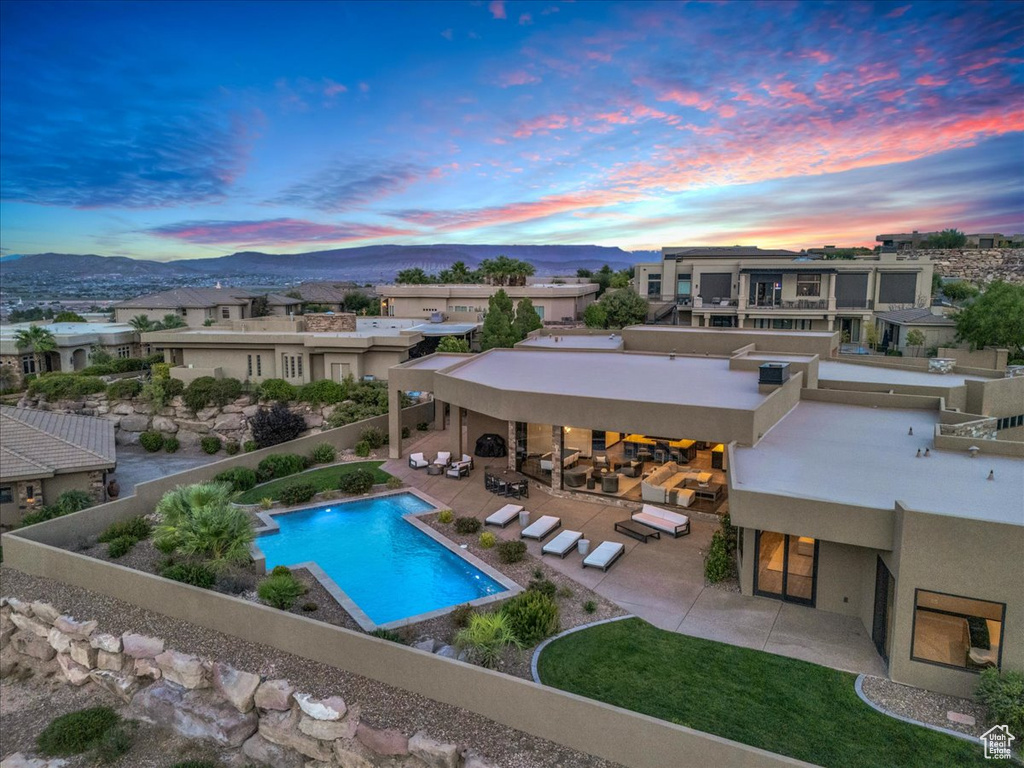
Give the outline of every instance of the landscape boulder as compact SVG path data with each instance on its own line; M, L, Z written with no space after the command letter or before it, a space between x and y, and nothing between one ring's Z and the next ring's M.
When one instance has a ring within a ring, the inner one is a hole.
M102 633L95 633L90 639L90 643L95 648L110 653L120 653L123 649L123 643L120 636Z
M17 652L25 655L45 661L52 660L57 653L47 640L30 632L18 631L12 634L10 641Z
M48 603L37 601L32 601L31 606L33 615L42 622L52 625L57 618L61 615L58 610Z
M347 709L345 702L341 697L336 696L325 699L315 699L311 695L303 693L295 693L294 698L302 712L311 718L324 721L339 721L345 716Z
M179 428L178 424L173 419L162 416L154 416L152 420L152 429L164 433L168 433L172 434L178 432Z
M132 701L135 694L141 686L140 682L132 675L106 670L95 669L90 672L90 679L98 685L128 703Z
M266 739L281 746L293 749L314 760L327 761L331 760L331 746L301 732L298 728L298 723L301 716L299 709L293 709L286 712L274 711L268 712L259 719L259 733Z
M307 759L298 752L266 740L257 732L243 744L242 751L245 756L256 763L274 768L304 768Z
M124 633L122 636L123 650L124 653L137 659L146 658L152 659L164 652L164 643L163 639L132 633Z
M218 662L213 665L212 672L212 680L214 689L226 698L235 708L244 713L254 709L254 696L260 684L260 677L254 674L238 670L226 664Z
M255 704L258 708L266 710L286 711L291 709L294 687L287 680L281 679L264 681L258 688L255 694Z
M457 768L459 761L458 745L440 742L427 736L424 731L419 731L409 739L409 750L411 754L419 758L431 768Z
M65 615L61 615L54 622L54 627L77 640L89 640L91 636L98 626L98 621L77 621L72 617Z
M140 433L149 429L150 419L148 415L134 413L129 415L123 415L120 421L119 425L121 432L136 432Z
M69 653L72 659L83 666L91 669L97 667L97 649L93 648L88 641L77 640L71 642Z
M55 651L59 653L69 654L72 641L72 638L68 635L55 628L51 628L48 634L48 641Z
M169 727L185 737L211 740L225 747L240 747L256 732L258 718L255 711L242 713L211 690L186 690L175 684L161 680L136 694L126 712L126 717L139 719L163 727Z
M90 670L71 659L70 655L66 653L59 653L56 657L59 666L67 681L72 685L77 686L81 686L90 681Z
M376 729L361 722L358 726L356 732L356 739L372 751L381 755L398 756L409 754L409 738L396 729Z
M188 689L195 689L209 686L209 682L206 678L206 671L202 662L198 657L172 650L167 650L155 657L155 663L161 670L165 679Z
M18 629L43 638L48 637L51 627L44 623L34 618L18 613L13 613L9 618Z

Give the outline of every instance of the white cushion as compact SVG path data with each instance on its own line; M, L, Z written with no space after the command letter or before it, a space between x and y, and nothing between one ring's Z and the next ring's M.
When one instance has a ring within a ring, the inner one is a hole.
M507 504L486 518L486 522L494 524L504 525L516 517L524 508L521 505Z
M583 536L582 532L568 530L564 530L542 547L542 552L557 554L562 554L567 551L572 549Z
M605 567L625 546L621 543L608 541L604 541L587 556L583 561L585 565L600 567Z
M685 525L688 521L688 517L665 509L653 506L648 504L644 504L641 513L647 515L659 518L676 525Z
M543 516L521 531L521 535L527 537L541 537L547 532L551 530L560 523L560 518L553 516Z
M436 457L434 461L435 464L448 464L451 459L451 452L439 452Z

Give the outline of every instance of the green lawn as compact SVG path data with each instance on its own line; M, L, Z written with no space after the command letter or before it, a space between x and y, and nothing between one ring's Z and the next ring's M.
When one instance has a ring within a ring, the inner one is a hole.
M376 483L384 483L392 476L379 468L384 461L366 461L362 462L353 462L329 466L292 475L257 486L241 494L236 503L243 504L255 504L267 496L276 500L284 487L298 482L310 483L316 486L318 491L335 490L341 477L359 468L371 470L374 474Z
M550 644L541 654L538 666L541 679L547 685L825 767L858 768L985 765L981 747L956 738L896 720L871 709L858 698L854 689L855 675L795 659L660 630L639 619L626 619L576 632Z

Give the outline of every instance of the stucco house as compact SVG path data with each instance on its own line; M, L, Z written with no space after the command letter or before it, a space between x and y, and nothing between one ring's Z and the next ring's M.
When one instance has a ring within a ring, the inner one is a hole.
M203 327L208 321L219 322L251 318L253 301L266 295L270 315L285 316L298 310L303 304L302 300L274 293L263 294L237 288L223 287L218 283L216 287L210 288L183 287L134 298L113 305L116 322L126 323L136 316L145 315L156 323L169 314L180 316L189 327Z

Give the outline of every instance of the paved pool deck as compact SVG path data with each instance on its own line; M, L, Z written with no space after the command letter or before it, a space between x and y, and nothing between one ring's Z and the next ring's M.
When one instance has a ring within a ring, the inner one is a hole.
M469 477L458 480L411 469L404 458L385 462L382 469L403 479L406 483L451 506L456 515L472 515L482 519L509 502L523 504L534 520L543 514L561 517L563 529L582 531L594 546L606 540L624 543L627 552L608 573L581 566L582 556L575 552L564 559L545 555L544 561L628 611L663 629L796 658L847 671L886 677L886 669L862 623L856 618L704 585L703 558L718 523L692 519L690 535L676 539L664 534L661 539L642 543L614 531L614 522L629 518L630 510L621 506L554 496L530 481L530 497L521 501L499 497L484 489L484 470L488 465L496 472L505 468L505 459L475 458L475 468ZM431 432L406 451L423 451L429 458L447 447L447 432ZM520 528L517 521L505 528L487 527L501 539L518 539ZM528 539L527 546L531 554L540 558L541 544Z

